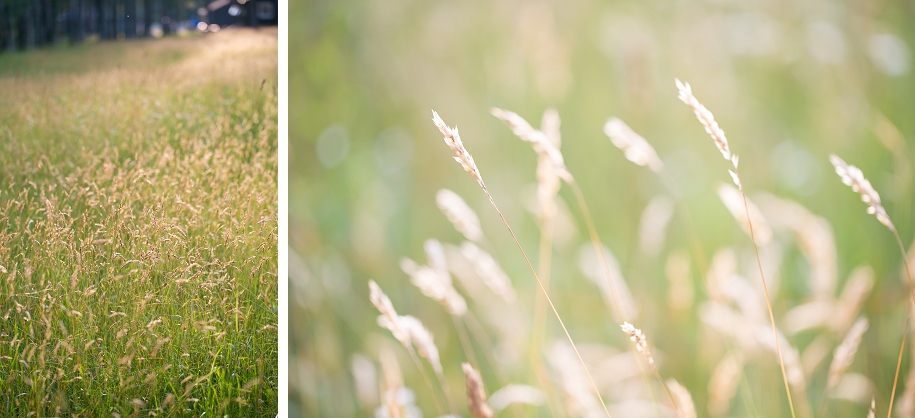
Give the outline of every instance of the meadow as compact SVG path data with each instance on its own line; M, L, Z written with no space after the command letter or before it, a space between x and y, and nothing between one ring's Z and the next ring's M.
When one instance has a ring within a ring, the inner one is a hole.
M520 1L418 2L290 2L290 114L290 390L290 416L655 417L866 417L874 401L874 416L909 417L915 415L915 379L909 316L912 294L892 225L908 253L915 238L912 191L915 13L903 2L764 1L665 2ZM854 171L829 157L833 154L861 170L869 185Z
M117 416L274 416L277 412L277 40L276 29L226 31L205 36L64 46L26 53L0 54L0 234L0 416Z

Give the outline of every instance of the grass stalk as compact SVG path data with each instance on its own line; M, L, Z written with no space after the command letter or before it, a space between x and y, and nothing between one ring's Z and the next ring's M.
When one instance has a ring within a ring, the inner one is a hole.
M742 187L739 187L744 203L746 214L748 220L749 230L760 275L760 278L763 289L768 313L775 341L776 351L790 409L792 418L796 418L795 410L784 363L781 351L777 328L774 320L774 316L762 266L759 251L754 232L752 219L750 215L747 197ZM739 169L735 166L734 172L739 184L742 184L739 173Z
M498 367L498 363L493 356L494 346L492 342L479 321L469 309L463 317L463 325L466 326L476 341L480 344L486 360L489 364L491 369L495 374L498 382L501 387L506 386L509 382L503 371ZM511 405L513 415L517 418L522 418L519 414L517 405Z
M451 393L450 387L442 371L437 371L436 373L442 387L442 390L449 405L450 411L452 415L457 416L457 411L455 402Z
M464 146L460 138L457 128L451 128L447 126L437 113L433 111L433 122L444 136L444 142L455 154L454 158L462 167L468 173L476 180L505 225L534 277L562 328L582 366L608 418L611 416L589 371L561 318L543 284L513 231L502 213L499 209L484 183L481 175L471 155Z
M899 354L897 360L892 391L887 413L887 418L891 418L895 396L901 364L908 332L911 312L907 313L907 314L903 336L900 347ZM911 308L908 310L911 311Z
M628 314L623 306L611 274L608 261L607 261L589 209L579 185L573 180L568 182L572 189L578 203L579 208L585 220L591 242L597 255L606 279L610 287L614 301L615 314L617 323L621 323L629 320Z
M679 192L679 187L673 177L663 164L657 172L662 182L670 194L675 197L677 208L677 215L684 229L692 251L703 286L708 294L708 282L707 275L708 267L705 252L701 242L698 237L689 208ZM756 415L758 415L752 393L749 389L749 384L744 374L739 382L748 390L742 391L745 405L749 409ZM731 351L738 350L731 340L727 340L728 350Z
M904 267L908 278L912 301L908 306L905 325L896 367L893 386L888 411L888 417L891 415L897 386L901 363L909 327L909 323L912 313L912 307L915 302L915 282L912 277L905 249L899 234L895 227L890 227L893 233L899 250L902 256Z
M796 418L795 410L783 359L781 352L777 329L768 292L755 235L750 214L748 200L742 186L742 182L739 175L738 156L731 153L727 139L724 132L714 118L713 114L703 105L699 102L693 94L689 83L683 83L678 79L674 79L678 90L678 98L690 107L699 121L711 138L725 160L730 162L734 170L729 170L730 175L740 191L744 204L751 240L753 245L766 302L767 309L775 340L776 351L788 400L792 418Z
M459 341L467 357L468 361L475 369L480 370L479 364L476 358L473 347L466 333L466 331L463 327L461 322L456 315L451 315Z
M549 292L550 286L552 246L552 229L553 225L551 219L547 219L548 215L542 215L540 226L541 233L540 238L538 265L538 270L545 289ZM532 337L533 341L531 353L533 357L539 358L539 349L543 343L543 335L545 331L545 318L546 312L545 299L542 295L538 293L535 301L534 326L532 333Z
M532 340L530 353L532 368L539 385L544 392L552 416L564 416L564 410L557 405L556 393L551 379L549 379L543 359L543 350L546 322L546 301L543 294L538 293L535 300L534 319L531 340ZM541 208L539 253L538 262L538 270L545 289L548 293L550 288L551 268L553 241L554 214Z
M433 401L440 415L445 415L445 412L440 401L429 376L417 355L414 350L408 348L408 352L415 365L420 371L426 385L428 389L432 395ZM452 404L452 410L454 409Z
M628 322L629 317L621 301L610 271L609 264L606 258L589 209L582 192L577 182L573 180L568 182L572 189L576 197L581 213L585 219L590 238L596 252L606 279L610 287L614 300L616 310L617 322ZM669 399L674 406L679 417L680 412L675 399L654 364L650 364L650 366ZM645 370L641 370L643 374Z
M512 238L522 255L530 270L536 280L554 315L559 323L584 370L601 405L607 417L612 418L593 379L579 351L553 303L543 283L539 277L517 238L501 211L500 211L493 198L485 187L484 192L487 196L490 202L500 217L503 223L509 231Z
M906 252L897 229L882 205L879 194L865 177L860 169L847 163L839 157L832 153L830 160L843 183L851 187L853 191L857 192L868 206L867 212L874 215L878 220L892 232L902 257L909 284L912 300L907 309L906 322L900 348L888 412L888 417L891 413L896 391L903 352L908 331L908 325L912 312L912 306L915 301L915 286L909 266Z

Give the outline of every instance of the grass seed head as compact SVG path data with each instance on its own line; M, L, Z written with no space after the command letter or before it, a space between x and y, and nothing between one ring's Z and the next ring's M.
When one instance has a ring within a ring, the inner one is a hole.
M561 187L559 173L552 159L546 155L538 154L538 163L536 172L538 183L538 201L540 208L540 214L541 220L550 221L555 217L556 211L556 195ZM561 134L560 129L561 121L558 112L553 108L549 108L545 110L541 120L541 130L546 136L552 146L559 150L561 146Z
M663 168L663 164L653 148L644 138L634 131L620 119L613 117L606 122L604 126L604 132L610 139L612 143L623 151L626 159L640 166L648 166L653 172L658 172Z
M831 225L826 219L815 215L799 203L766 194L756 199L766 219L771 221L773 229L788 228L794 235L800 250L810 264L810 276L812 291L817 299L830 299L834 297L837 275L837 264L836 245Z
M721 184L717 190L720 198L734 218L735 218L747 234L750 235L750 222L752 222L752 228L758 243L763 247L770 242L772 238L772 231L758 207L751 201L747 198L745 202L742 192L727 184ZM746 213L749 212L749 219ZM746 208L743 206L746 202Z
M639 226L639 242L641 251L646 254L653 256L657 256L663 249L667 227L673 216L674 212L674 201L664 194L653 197L649 202L642 213Z
M638 351L643 354L650 364L654 364L654 361L649 350L647 339L640 329L638 329L628 322L624 322L621 326L622 331L629 335L631 341L634 342Z
M428 266L421 266L405 256L401 261L401 269L410 276L412 284L419 288L424 295L443 304L451 314L460 316L467 312L467 305L465 300L454 288L442 245L439 241L431 239L426 241L424 246L429 264Z
M425 328L420 320L409 315L399 317L400 326L407 331L413 344L416 348L417 352L430 363L435 371L440 374L443 372L438 350L431 333Z
M868 323L867 319L863 317L857 320L843 340L841 344L836 348L833 361L830 366L827 383L828 389L834 389L844 373L852 363L861 341L864 333L868 327Z
M502 269L496 260L490 254L473 243L465 241L460 248L462 254L473 266L474 270L484 284L494 293L507 302L513 302L516 298L516 293L508 276Z
M454 226L456 230L465 236L469 241L480 242L483 237L479 219L477 215L456 192L446 189L440 189L436 195L436 204Z
M539 130L533 128L524 118L513 112L497 108L491 108L491 114L506 123L510 128L514 134L526 142L530 143L535 151L543 158L548 158L553 164L559 177L567 181L571 181L572 177L566 168L563 157L559 150L544 133Z
M545 109L541 120L541 126L540 130L545 134L550 142L555 148L559 149L561 145L561 134L560 130L561 124L561 120L558 111L554 108L550 107L550 108Z
M685 418L697 418L697 413L690 393L687 389L674 379L668 379L666 383L676 403L675 406L678 412L678 417Z
M403 329L399 321L399 317L390 300L373 279L369 281L370 295L370 300L373 304L382 314L378 321L379 325L390 330L395 338L410 350L410 335L408 331Z
M457 128L449 128L437 113L433 110L433 122L438 128L444 136L444 140L446 144L455 154L454 159L463 167L465 171L472 175L485 192L486 187L471 154L467 151L462 142Z
M493 409L487 404L485 391L480 374L469 363L462 363L462 367L465 377L467 395L468 407L473 418L491 418L493 415Z
M675 79L675 83L678 89L678 98L692 108L697 118L711 137L724 158L732 163L736 169L738 163L736 156L732 155L724 132L715 120L713 114L703 105L698 101L692 93L689 83L683 83L679 79Z
M733 398L737 391L743 371L744 360L741 354L730 354L715 367L709 382L709 393L708 410L712 416L722 416L726 415L729 409Z
M880 196L870 183L864 176L862 171L853 165L849 165L843 160L834 154L830 156L830 160L843 183L851 187L853 191L859 193L863 202L869 206L867 212L876 216L879 221L891 230L895 230L895 227L881 203Z

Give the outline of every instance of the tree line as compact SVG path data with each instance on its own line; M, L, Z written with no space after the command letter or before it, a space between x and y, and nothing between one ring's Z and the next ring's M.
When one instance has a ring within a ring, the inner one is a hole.
M206 0L0 0L0 47L7 51L26 50L65 41L77 44L92 36L102 40L146 37L165 35L176 29L176 23L196 17L196 10L206 4Z

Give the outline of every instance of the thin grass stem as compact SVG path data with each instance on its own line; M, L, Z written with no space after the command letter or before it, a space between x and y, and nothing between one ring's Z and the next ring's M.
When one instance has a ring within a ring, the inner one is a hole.
M408 352L415 365L420 371L423 378L429 390L432 395L433 401L440 415L444 415L445 413L437 394L427 373L424 367L413 349L409 349Z
M476 358L473 347L459 319L455 315L451 315L460 343L467 357L468 361L476 370L480 370L479 364Z
M607 417L612 418L593 379L585 363L553 303L540 279L510 226L502 213L499 209L490 193L484 187L484 191L492 205L499 215L504 224L509 231L516 245L519 249L529 268L535 278L549 305L563 330L582 366Z
M747 197L741 186L739 189L743 198L750 233L759 270L760 278L764 292L766 304L775 342L776 351L792 417L796 418L796 415L782 355L776 326L773 312L761 261L759 251L754 232L752 219L750 215ZM735 174L738 180L740 180L739 171L735 164Z
M576 197L581 212L585 220L586 224L592 244L597 255L606 279L610 287L614 301L615 309L614 313L616 322L620 323L629 321L629 317L621 301L607 261L589 209L579 185L576 181L568 181Z
M531 338L531 348L530 353L533 373L545 395L546 400L552 416L557 416L559 410L564 417L564 412L554 404L559 402L551 380L547 376L542 354L545 334L546 320L546 306L544 296L539 292L535 300L534 321ZM553 218L541 209L539 253L538 262L538 270L547 293L550 288L551 268L553 237Z
M910 315L907 314L903 336L900 348L896 366L893 387L887 413L887 418L891 418L896 391L901 364L908 332L910 319ZM911 308L908 310L911 311Z
M909 305L907 310L905 326L896 367L893 386L888 410L888 417L891 415L897 386L901 363L909 327L909 323L912 313L912 308L915 303L915 282L913 280L904 246L900 236L895 227L890 228L893 233L902 256L904 267L908 278L912 301Z
M618 291L613 280L609 266L607 261L589 209L579 185L574 180L567 183L569 183L576 197L582 214L585 219L591 240L611 290L614 300L618 322L628 321L629 317L619 297ZM676 402L669 389L654 365L651 365L651 367L678 413L680 415L679 408L676 407ZM619 321L620 316L623 320Z
M442 386L442 390L449 405L450 411L452 415L457 416L457 411L451 391L443 372L437 370L436 374Z
M465 325L475 339L480 344L486 360L489 364L491 369L495 374L500 386L503 387L509 383L508 378L506 377L493 356L494 348L492 341L486 333L478 319L474 316L472 311L468 310L464 317L463 325ZM518 405L512 405L511 407L513 414L516 418L521 418L518 411Z

